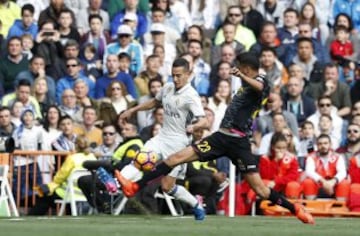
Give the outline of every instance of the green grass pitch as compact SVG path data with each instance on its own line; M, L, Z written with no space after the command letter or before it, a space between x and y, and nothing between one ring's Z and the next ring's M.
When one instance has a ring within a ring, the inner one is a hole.
M194 221L192 217L151 216L124 215L115 217L98 215L99 216L61 217L40 217L4 218L0 219L0 235L9 236L15 235L20 236L41 236L45 235L54 236L90 236L94 235L99 236L141 236L145 235L156 236L199 236L203 235L210 236L230 236L234 235L241 236L278 236L282 235L301 236L350 236L359 235L360 222L360 218L316 218L316 225L307 225L303 224L293 217L266 217L260 216L252 217L248 216L231 218L219 216L208 216L205 221L201 222Z

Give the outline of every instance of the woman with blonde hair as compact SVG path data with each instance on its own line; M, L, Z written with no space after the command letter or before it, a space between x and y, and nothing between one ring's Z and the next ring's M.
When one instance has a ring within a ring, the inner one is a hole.
M106 123L116 124L117 117L121 112L126 110L136 105L136 100L128 93L125 85L120 81L115 80L111 82L106 91L106 97L101 100L99 111L99 119Z

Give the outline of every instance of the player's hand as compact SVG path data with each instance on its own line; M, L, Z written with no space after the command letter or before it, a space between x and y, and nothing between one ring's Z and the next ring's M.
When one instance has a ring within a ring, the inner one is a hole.
M323 188L326 193L330 195L333 195L334 194L334 190L335 182L331 180L325 180L323 183Z
M274 188L275 184L275 182L273 181L271 181L266 185L270 188Z
M234 67L231 69L231 74L240 78L243 78L244 75L238 68Z
M192 134L194 131L194 126L192 125L188 125L186 128L186 133L188 134Z
M222 183L226 180L227 177L225 173L223 172L217 172L213 174L213 176L217 183L221 184Z

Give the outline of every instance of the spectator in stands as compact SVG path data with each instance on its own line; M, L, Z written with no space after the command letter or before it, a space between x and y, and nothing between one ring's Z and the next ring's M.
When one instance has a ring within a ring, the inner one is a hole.
M288 74L286 69L281 62L277 60L276 49L272 48L265 47L261 49L260 58L260 65L261 69L263 69L266 74L266 77L272 90L278 92L280 92L281 87L282 87L288 83Z
M333 124L333 123L332 119L330 115L321 115L319 119L319 131L320 135L323 134L325 134L329 136L331 140L331 147L334 151L335 150L340 146L341 140L341 134L339 139L339 134L334 133Z
M259 143L259 147L256 154L263 155L267 154L270 149L271 139L273 135L277 132L284 132L284 129L288 127L286 121L285 117L283 113L273 113L272 117L272 121L273 131L266 134L261 138L261 142ZM292 140L293 143L295 147L295 151L299 150L299 140L295 135L294 137L293 132L290 131L292 130L288 130L289 132L287 133ZM290 151L294 151L289 149L288 149Z
M75 144L77 136L74 132L74 123L72 118L68 115L62 115L59 120L59 127L61 131L61 133L59 137L52 143L52 146L53 150L60 151L66 151L73 152L77 149L75 149Z
M80 73L81 67L80 60L77 58L68 58L67 60L66 58L67 76L63 77L57 82L56 93L57 102L60 104L61 102L61 97L65 89L72 89L74 86L76 79L80 79L84 80L87 84L89 89L89 95L90 97L94 97L95 93L95 83L87 77Z
M105 61L108 55L113 54L117 55L122 52L125 52L129 54L131 58L131 70L135 71L138 74L143 65L143 53L142 46L138 43L134 41L133 42L132 36L133 38L133 32L130 27L131 26L125 25L120 25L118 29L117 30L117 41L108 45L106 48L104 58Z
M150 93L149 84L151 80L156 80L161 81L163 77L159 73L160 64L160 60L159 56L155 55L152 54L146 58L146 69L139 74L134 80L135 85L136 85L138 97L141 97L145 96L150 95Z
M312 52L316 58L318 62L325 64L330 62L330 58L328 49L321 44L317 39L313 37L312 32L312 28L310 24L308 23L300 23L298 27L299 29L298 40L293 44L289 45L288 50L286 54L286 58L284 62L285 65L289 65L292 62L294 62L294 59L297 54L299 55L299 46L300 38L307 38L311 40L312 44L313 51ZM318 79L316 82L321 78L315 78Z
M108 2L108 7L105 9L108 9L108 13L111 19L115 16L115 14L124 9L125 8L125 4L124 1L110 0L102 2ZM146 13L149 11L150 5L149 3L152 2L154 6L155 5L155 1L143 0L139 0L139 5L138 3L137 9L141 12Z
M10 108L11 110L11 122L16 126L14 127L19 127L21 124L21 119L20 121L22 110L23 112L24 107L23 103L20 101L15 101Z
M2 22L2 26L0 28L0 35L3 35L6 39L9 30L12 25L13 25L14 21L21 18L21 9L17 4L12 1L6 0L2 0L0 3L0 21Z
M82 123L82 108L78 103L77 105L75 92L71 89L65 89L63 92L62 97L61 104L59 107L62 116L67 115L71 117L73 121L77 122L78 123Z
M96 92L95 97L98 99L102 98L106 96L106 91L108 87L112 81L119 81L124 83L126 87L126 90L135 98L137 97L136 90L134 82L128 74L119 71L119 60L117 55L111 54L106 57L106 61L105 65L107 69L107 73L105 74L101 77L97 79L96 84Z
M238 91L238 90L242 85L242 83L239 77L234 76L236 75L231 74L232 65L229 63L225 61L221 61L218 65L217 72L218 70L216 82L217 83L222 80L227 80L230 82L231 86L231 96L234 96ZM212 90L209 94L213 94Z
M151 16L150 29L152 24L156 23L160 23L164 25L165 29L166 33L165 31L166 42L173 44L176 44L177 40L181 40L180 38L181 36L178 30L173 25L171 26L166 24L166 11L160 8L152 8L151 12ZM145 44L150 42L151 40L151 34L152 33L148 32L144 34L144 40Z
M231 85L229 80L220 80L218 84L215 92L213 96L208 98L208 103L207 107L213 111L215 115L214 120L211 127L210 126L210 130L218 130L220 126L220 124L224 116L226 110L230 102L232 97L231 90Z
M97 119L97 111L94 107L90 106L86 106L83 108L83 112L82 114L83 120L82 124L78 124L74 126L74 133L78 135L78 136L83 135L88 139L91 148L94 148L102 144L103 140L102 137L102 130L98 128L95 126Z
M304 85L305 83L303 79L295 77L290 77L287 85L286 86L286 92L283 98L283 109L287 111L292 112L296 117L298 124L301 126L304 121L310 116L316 112L315 100L303 93L304 89Z
M21 71L16 77L15 80L15 86L17 86L19 82L19 81L24 79L29 81L32 85L34 81L38 78L42 78L46 79L46 81L48 89L47 96L53 101L55 101L55 95L56 87L54 79L46 74L45 67L45 61L43 57L36 55L30 59L29 69Z
M80 35L76 28L76 27L73 26L72 21L72 11L69 9L64 9L60 11L58 23L59 23L59 28L58 28L60 35L60 41L63 46L66 44L67 40L72 39L78 42L80 42Z
M34 15L33 17L35 22L37 22L39 18L40 12L44 10L48 5L49 4L49 0L16 0L16 4L21 7L22 7L27 4L31 4L34 8Z
M52 144L61 134L60 127L59 123L60 123L61 116L61 112L57 105L51 105L46 112L46 114L44 118L43 126L43 138L44 136L43 149L46 150L52 150ZM49 159L46 161L53 163L54 160Z
M137 10L138 2L138 0L126 0L124 1L125 5L125 9L124 9L117 13L116 14L113 18L110 25L112 37L116 37L116 34L118 34L118 29L121 24L123 24L124 16L128 13L135 13L137 17L137 28L135 33L133 34L139 37L143 36L147 30L148 25L148 21L146 15L143 13Z
M137 73L131 69L131 58L129 54L125 52L122 52L118 54L119 62L119 71L130 75L133 80L136 77Z
M360 210L360 204L359 200L360 194L359 195L360 185L360 156L358 155L354 155L350 160L349 170L348 171L351 182L350 189L349 199L347 203L348 207L349 207L350 211L355 211L359 212Z
M249 50L251 46L255 44L256 43L256 39L253 32L249 29L241 24L241 22L243 15L239 6L236 5L228 7L227 16L225 22L230 23L236 26L236 30L235 39L239 42L244 45L246 50ZM214 42L215 42L215 45L219 45L223 43L225 40L223 29L219 29L217 33L216 34Z
M216 87L219 80L218 75L218 69L220 68L219 65L224 62L226 62L230 64L232 68L234 65L235 58L236 56L235 51L233 47L229 45L223 45L222 49L221 50L221 58L220 62L216 65L212 66L212 69L210 75L210 93L212 94Z
M307 118L308 121L312 122L314 126L315 134L318 136L320 133L319 125L320 117L323 115L330 115L332 120L333 126L333 134L336 135L337 139L341 141L343 127L345 126L344 121L337 113L337 109L332 105L332 101L330 97L325 95L320 97L319 97L317 101L317 110L314 114Z
M195 40L189 40L188 43L188 52L192 58L193 60L193 64L191 72L195 75L191 81L192 86L194 87L199 94L204 94L209 95L210 83L210 75L211 69L209 64L205 62L203 58L202 57L202 52L203 46L201 41Z
M289 151L288 148L287 140L284 134L280 132L275 132L271 139L270 144L269 150L260 157L259 162L259 172L263 182L269 187L275 190L283 193L286 197L294 199L299 199L301 191L299 180L299 166L296 155ZM255 201L256 196L253 190L249 190L247 196L248 200L252 202Z
M112 124L104 124L102 128L102 133L103 143L91 151L97 156L98 160L110 160L119 144L118 140L117 139L117 134L115 126Z
M339 75L337 66L333 64L327 64L324 70L324 77L321 83L317 84L312 84L309 88L309 92L314 99L318 98L324 94L330 97L333 105L338 109L337 114L342 117L346 117L346 116L350 115L351 107L351 100L350 89L348 85L344 83L339 81Z
M259 12L264 18L264 20L274 22L274 23L277 27L281 27L283 24L283 13L286 8L285 4L281 1L275 0L266 0L263 2L258 3L256 8Z
M76 153L69 155L66 159L62 164L60 169L56 173L54 177L52 182L45 184L38 183L37 190L38 194L38 198L34 207L29 211L28 215L45 215L49 208L55 208L56 205L55 202L56 199L64 199L66 192L66 183L72 172L78 169L83 169L82 165L84 161L91 160L97 160L93 153L90 153L89 147L90 143L84 136L80 136L76 138ZM80 191L77 187L75 192Z
M239 4L243 15L243 20L242 18L241 23L246 27L247 27L254 32L255 38L258 38L260 35L261 26L263 22L263 15L254 8L253 8L252 4L253 0L238 0L234 5Z
M360 126L356 124L352 123L348 125L347 131L347 135L345 144L337 149L336 148L336 152L343 155L347 169L349 168L349 166L350 158L358 154L360 150Z
M88 0L89 6L90 7L84 8L79 10L77 17L77 28L81 36L82 35L83 35L89 31L91 27L91 24L90 17L96 15L101 22L97 22L102 26L101 28L106 31L109 31L110 27L109 13L101 9L102 0ZM112 10L109 7L108 11Z
M11 122L11 112L9 107L4 106L0 108L0 137L11 137L13 133L16 128L15 124Z
M136 105L136 100L128 93L125 85L121 81L113 80L109 85L106 92L106 97L102 99L99 108L99 120L101 120L105 123L115 124L118 115L122 112Z
M155 45L153 50L153 54L158 56L160 60L160 67L159 72L162 76L163 80L163 82L167 82L169 78L171 75L171 65L170 61L165 61L165 51L164 46L160 45Z
M346 201L349 193L350 186L350 182L345 179L347 174L344 159L340 155L335 153L331 148L331 140L329 136L324 133L317 138L317 143L318 151L312 153L307 156L305 172L307 177L302 183L303 193L306 199L314 200L318 197L334 197L338 200Z
M335 40L332 41L330 45L330 53L333 60L335 62L338 64L339 72L339 81L347 83L351 88L355 82L355 78L354 71L356 67L355 66L356 54L354 50L354 46L350 40L350 33L347 27L340 25L335 28Z
M10 38L14 36L16 36L20 37L25 34L29 34L31 35L33 39L35 39L38 31L38 27L34 20L34 6L30 4L25 4L21 9L21 20L19 19L15 20L13 24L9 30L8 35L7 37Z
M38 25L42 25L46 22L52 21L55 25L54 29L59 27L59 22L58 24L60 14L62 10L66 9L70 9L65 5L64 0L50 0L50 4L45 10L41 11L38 21ZM72 15L72 26L75 27L76 27L76 23L75 19L76 19L74 14L71 9Z
M334 0L332 6L332 16L335 17L339 15L337 14L344 13L351 17L351 20L354 28L353 31L357 33L360 31L360 17L359 10L360 2L356 1L355 2L344 0Z
M220 11L219 6L220 4L218 0L209 0L205 1L201 0L194 1L190 0L183 1L185 2L183 3L187 4L187 8L190 14L192 24L200 25L206 30L215 30L215 29L218 25L218 19Z
M90 15L88 19L89 25L89 30L84 32L82 39L82 45L85 45L89 43L91 44L95 47L97 56L102 62L103 60L104 54L108 43L110 42L110 37L108 33L109 32L104 31L102 25L103 19L98 15ZM95 46L93 43L97 41L98 42Z
M124 139L124 141L119 145L111 156L111 160L109 160L110 169L108 168L112 173L116 169L120 170L126 165L133 161L136 153L143 148L143 141L139 138L136 125L129 123L125 123L121 134ZM90 175L86 175L78 178L78 183L79 187L87 198L89 204L101 212L109 212L111 208L110 203L110 197L106 191L104 184L100 182L97 176L95 180L96 188L96 196L93 195L94 191L93 187L94 183L94 178ZM114 131L110 133L115 134Z
M47 82L45 78L37 78L34 82L31 89L31 95L37 100L40 107L40 111L42 115L42 117L45 117L45 113L50 105L55 104L55 100L54 100L47 96L48 92L48 87Z
M29 186L33 186L36 184L41 184L42 181L37 160L31 155L27 157L17 156L14 159L14 166L12 183L14 183L13 187L13 191L15 198L20 195L20 199L24 200L23 199L29 196L34 195L32 189L26 189L26 183ZM43 137L42 128L35 125L35 114L33 110L29 107L25 107L21 114L21 123L19 127L17 127L12 136L15 142L15 147L16 149L32 151L37 150L42 150L42 145L44 141ZM20 184L20 192L17 191L18 184Z
M312 38L317 39L315 40L321 43L325 41L325 40L321 38L322 34L321 33L319 22L314 4L310 2L307 2L303 4L300 10L300 22L310 24L312 31Z
M277 31L275 23L267 21L265 21L262 26L260 36L257 43L256 43L250 48L250 52L251 52L260 57L260 55L262 48L267 47L274 48L276 52L278 59L282 62L286 61L285 60L286 50L287 49L286 45L281 44L281 41L278 39L277 35Z
M302 123L301 127L300 136L300 148L298 152L299 156L298 154L299 161L300 163L300 158L304 160L306 156L312 152L317 150L316 143L316 137L313 123L310 123L312 122L306 120ZM305 165L305 163L304 162L301 166L303 170Z
M74 89L73 89L76 95L77 103L79 105L82 107L91 106L95 108L96 109L98 109L99 103L97 100L88 96L89 89L87 84L84 80L78 79L77 79L74 84Z
M12 106L16 101L20 101L23 104L24 108L28 108L32 110L34 112L36 120L37 119L41 119L42 117L40 109L38 102L34 97L30 95L31 93L31 85L29 81L25 80L20 80L16 88L16 92L8 94L2 98L2 106L12 107Z
M261 116L260 115L256 122L256 128L257 126L256 132L259 132L262 136L270 132L273 132L274 128L272 124L272 118L273 114L278 113L282 113L285 118L285 122L290 129L291 129L293 134L297 137L299 136L298 129L298 124L295 115L288 111L282 109L283 105L283 102L279 94L273 93L270 96L270 101L268 101L268 105L267 105L269 113Z
M305 74L305 78L307 81L315 83L320 82L323 77L323 74L324 62L318 59L314 54L314 48L312 40L309 38L304 37L300 37L297 41L296 46L296 54L293 58L291 62L300 66L301 66ZM292 49L289 49L289 53L290 51ZM285 65L287 65L286 63L285 61Z
M293 44L295 43L298 36L299 28L298 30L299 16L299 12L292 8L288 8L283 12L284 18L284 25L279 28L278 29L278 37L282 44Z
M154 134L153 132L156 125L159 124L162 126L164 118L164 109L162 106L158 106L151 110L152 112L152 120L150 124L141 129L140 134L141 139L145 142L146 142L154 136Z
M212 57L211 64L213 65L217 64L220 60L221 56L221 50L222 46L226 44L231 46L234 48L236 55L240 54L246 50L244 45L235 39L236 29L237 26L231 23L225 23L222 25L222 29L224 37L224 42L218 45L215 45L212 49Z
M21 39L15 36L7 40L7 55L0 60L0 86L3 87L4 93L6 94L14 91L15 85L14 81L18 73L24 70L28 69L29 60L22 54L22 50Z
M63 62L62 59L63 52L63 48L59 40L60 34L55 28L55 23L50 20L46 20L41 24L39 24L39 31L35 40L35 43L32 51L34 55L37 55L43 57L45 61L45 66L46 74L57 80L61 77L66 73L66 67Z
M21 36L21 40L22 48L23 48L22 53L26 58L30 60L33 56L32 49L34 46L34 42L33 37L29 34L25 34Z
M210 58L211 54L212 44L211 40L209 38L205 37L203 30L200 26L196 25L191 25L186 32L186 37L177 40L176 43L176 50L177 56L179 56L186 52L187 52L188 41L191 40L196 40L201 41L203 46L202 51L202 57L206 63L210 63Z
M138 99L138 103L141 104L155 97L156 95L161 89L163 85L161 78L156 78L158 79L153 79L149 80L148 87L149 94L142 96ZM154 120L153 114L153 110L144 110L146 111L141 111L137 112L137 123L140 131L145 127L150 125L153 124Z
M176 56L176 52L175 45L166 42L165 39L165 33L166 33L164 25L160 23L155 23L151 25L150 31L152 38L152 39L151 43L145 44L144 47L144 55L147 56L153 54L154 46L157 45L162 45L164 48L165 52L164 59L166 63L170 63L174 60Z
M102 60L99 59L96 49L94 45L90 43L84 44L80 52L79 58L83 67L83 73L87 76L93 81L95 82L97 78L99 78L102 74Z

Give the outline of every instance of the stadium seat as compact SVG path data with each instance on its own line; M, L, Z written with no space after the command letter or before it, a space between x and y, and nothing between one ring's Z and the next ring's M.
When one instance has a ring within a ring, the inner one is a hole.
M0 165L0 216L6 216L8 217L13 216L17 217L19 216L14 199L8 180L8 176L9 166L7 165Z
M76 203L81 202L87 202L87 200L85 196L81 193L75 193L75 188L73 187L77 186L77 182L78 178L85 175L89 175L90 173L88 170L84 169L77 169L79 170L74 170L68 178L67 180L67 184L65 192L65 195L63 199L59 199L54 202L62 204L61 205L58 215L58 216L62 216L64 213L66 204L70 203L71 210L71 214L72 216L76 216L78 215Z

